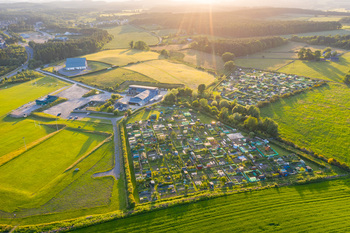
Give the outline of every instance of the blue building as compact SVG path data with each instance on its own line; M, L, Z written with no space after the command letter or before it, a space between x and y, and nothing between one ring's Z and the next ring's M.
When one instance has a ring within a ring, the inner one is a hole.
M66 63L66 65L65 69L68 70L83 70L87 68L87 62L86 58L67 58Z
M56 96L48 95L46 98L42 99L40 99L36 100L36 105L45 105L53 102L59 98Z

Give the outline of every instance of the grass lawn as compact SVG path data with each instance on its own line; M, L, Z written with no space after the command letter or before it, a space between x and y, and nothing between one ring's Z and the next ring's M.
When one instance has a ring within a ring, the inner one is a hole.
M24 143L23 136L25 139L26 145L46 135L55 131L55 129L44 125L39 125L39 123L32 120L26 119L16 119L8 116L1 119L0 122L0 157L4 155L20 148L24 147Z
M115 37L109 43L104 46L104 49L111 49L128 48L129 46L129 42L132 41L143 41L147 43L149 45L156 45L158 42L158 38L150 33L146 31L131 25L122 25L124 26L119 26L112 28L107 29L108 33L113 35Z
M144 75L127 69L121 68L111 69L113 70L102 71L97 73L84 75L85 76L80 76L75 78L71 78L77 81L85 83L89 85L103 87L113 87L117 84L120 84L125 81L137 81L152 82L156 82L155 80Z
M261 109L262 116L271 118L278 122L280 133L282 137L294 142L301 147L309 148L317 153L322 154L329 158L333 157L349 164L350 160L349 154L350 142L350 116L349 112L350 106L350 88L345 85L337 83L330 83L329 86L313 89L312 91L282 100Z
M44 96L58 89L68 85L68 84L51 77L42 77L44 78L39 78L28 82L16 84L11 84L0 88L0 117L3 116L11 111L16 109L21 106L40 97Z
M0 202L1 210L10 211L19 208L23 205L27 206L31 206L37 202L30 200L34 197L56 183L59 176L63 174L68 167L82 156L100 143L106 137L90 133L86 133L70 130L64 130L40 144L0 167L0 181L1 185L0 190Z
M349 217L346 210L350 208L350 180L338 180L319 183L289 187L275 188L259 191L247 193L236 194L224 197L174 207L134 216L109 222L78 230L75 232L106 232L110 233L121 232L238 232L345 232L350 226Z
M304 61L298 60L278 70L280 72L288 73L289 74L293 74L315 78L334 81L341 82L344 76L350 69L350 53L346 53L340 57L339 62L321 61L322 62L310 61Z
M174 63L163 60L157 60L155 61L151 61L128 66L126 68L143 74L149 77L154 79L159 82L164 83L181 83L195 90L199 84L204 84L208 85L215 80L214 76L206 72L200 71L194 68L181 64Z
M84 58L85 56L87 60L94 61L98 61L106 63L117 66L124 66L130 63L134 63L143 61L154 60L159 59L160 55L157 53L149 51L145 51L126 49L117 49L115 50L107 50L101 51L96 53L83 56Z

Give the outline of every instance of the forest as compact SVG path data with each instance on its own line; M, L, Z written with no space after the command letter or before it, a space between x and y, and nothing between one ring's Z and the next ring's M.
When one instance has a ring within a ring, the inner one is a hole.
M29 44L34 50L34 59L39 60L43 63L48 63L64 59L70 57L80 56L85 54L92 53L99 51L104 45L112 39L112 35L108 34L107 30L95 29L85 29L82 31L77 31L82 34L86 36L80 39L71 40L64 42L59 42L49 41L45 43L41 44L36 43L31 41ZM87 35L90 33L90 36Z
M191 35L194 34L204 34L229 37L237 37L270 36L311 32L333 30L339 29L343 26L338 22L324 22L302 21L267 21L255 20L238 15L234 12L217 12L212 14L204 13L178 14L154 14L150 15L146 14L139 16L133 20L133 23L138 25L155 24L163 26L167 28L175 28L180 29Z
M301 42L307 43L313 45L323 45L345 49L350 49L350 35L340 35L330 36L332 35L324 36L307 36L301 37L294 35L291 39L292 41Z
M270 48L276 47L287 43L287 40L281 37L252 38L243 39L221 40L210 40L206 37L201 37L193 39L195 41L191 43L190 47L194 49L210 53L215 53L221 55L227 52L232 52L236 56L243 56L248 54L252 54Z
M0 50L0 75L3 75L9 72L17 67L21 65L25 62L27 58L27 54L25 48L21 46L17 45L11 45L6 48Z

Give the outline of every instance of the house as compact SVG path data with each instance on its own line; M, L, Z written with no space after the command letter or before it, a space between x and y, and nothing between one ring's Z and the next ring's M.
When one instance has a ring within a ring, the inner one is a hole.
M66 70L83 70L87 68L87 62L86 58L67 58L66 63L65 71Z

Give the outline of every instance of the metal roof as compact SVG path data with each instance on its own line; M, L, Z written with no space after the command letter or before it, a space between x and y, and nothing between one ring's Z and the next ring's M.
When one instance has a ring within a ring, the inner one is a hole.
M146 86L136 85L130 85L129 88L137 88L144 89L148 90L146 89L151 90L155 90L159 88L157 87Z
M67 58L66 63L66 68L69 68L82 67L86 66L86 58Z

